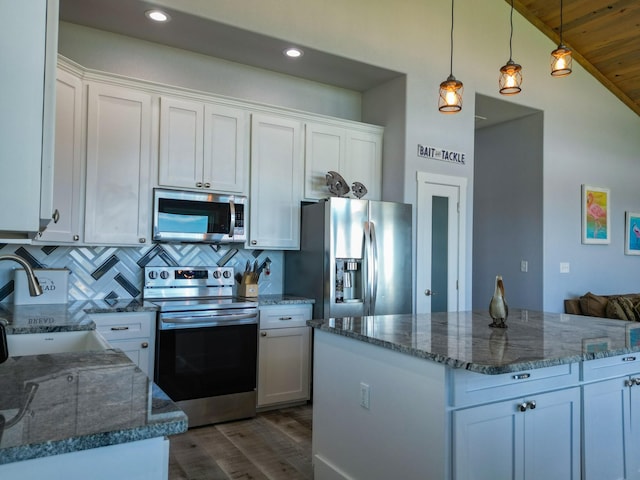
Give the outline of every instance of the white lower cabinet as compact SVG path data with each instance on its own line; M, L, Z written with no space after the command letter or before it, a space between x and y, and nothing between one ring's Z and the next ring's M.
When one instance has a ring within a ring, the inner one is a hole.
M640 354L624 355L586 362L584 376L587 381L597 380L583 386L584 444L584 480L640 479L640 423L637 418L640 413Z
M453 412L453 478L458 480L475 479L481 480L510 479L580 479L580 388L574 387L558 391L536 394L521 398L482 405Z
M271 306L260 306L260 330L258 364L257 404L259 408L290 403L308 401L310 395L311 328L306 325L306 321L312 318L312 307L310 303L301 305Z
M145 311L141 312L127 312L90 314L91 319L96 323L96 329L108 342L114 348L120 348L152 381L154 373L155 331L156 313L152 311Z

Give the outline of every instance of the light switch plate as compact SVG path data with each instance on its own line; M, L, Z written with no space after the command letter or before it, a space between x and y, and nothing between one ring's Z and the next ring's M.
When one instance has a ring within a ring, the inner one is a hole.
M570 273L570 263L568 262L561 262L560 265L560 273Z

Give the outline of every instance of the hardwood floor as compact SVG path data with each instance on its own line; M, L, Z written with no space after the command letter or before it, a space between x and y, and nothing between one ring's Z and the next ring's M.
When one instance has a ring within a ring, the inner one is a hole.
M311 435L312 409L311 404L261 413L251 419L191 429L185 434L170 436L169 480L282 480L313 479L311 461Z

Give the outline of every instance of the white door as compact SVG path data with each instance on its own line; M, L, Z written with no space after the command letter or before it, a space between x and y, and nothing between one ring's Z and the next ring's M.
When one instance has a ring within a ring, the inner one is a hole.
M465 255L464 234L467 178L445 176L418 172L418 179L416 217L417 222L416 313L426 313L442 311L457 311L464 310L464 275Z

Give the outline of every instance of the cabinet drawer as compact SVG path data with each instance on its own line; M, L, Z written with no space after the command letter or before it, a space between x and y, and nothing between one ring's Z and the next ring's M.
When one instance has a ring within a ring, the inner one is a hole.
M150 337L154 331L155 319L155 312L128 312L126 313L118 313L90 314L91 318L96 324L96 330L107 340L118 340L131 338Z
M306 326L306 321L312 318L312 304L297 304L295 305L287 305L265 306L260 306L260 329L286 328L293 327Z
M579 378L579 371L578 364L567 364L496 375L489 375L477 373L466 370L454 369L450 370L452 388L450 401L452 406L464 406L518 397L529 394L574 386L578 384Z
M628 354L586 361L582 362L582 380L585 381L599 380L629 375L640 372L640 352L636 352Z

